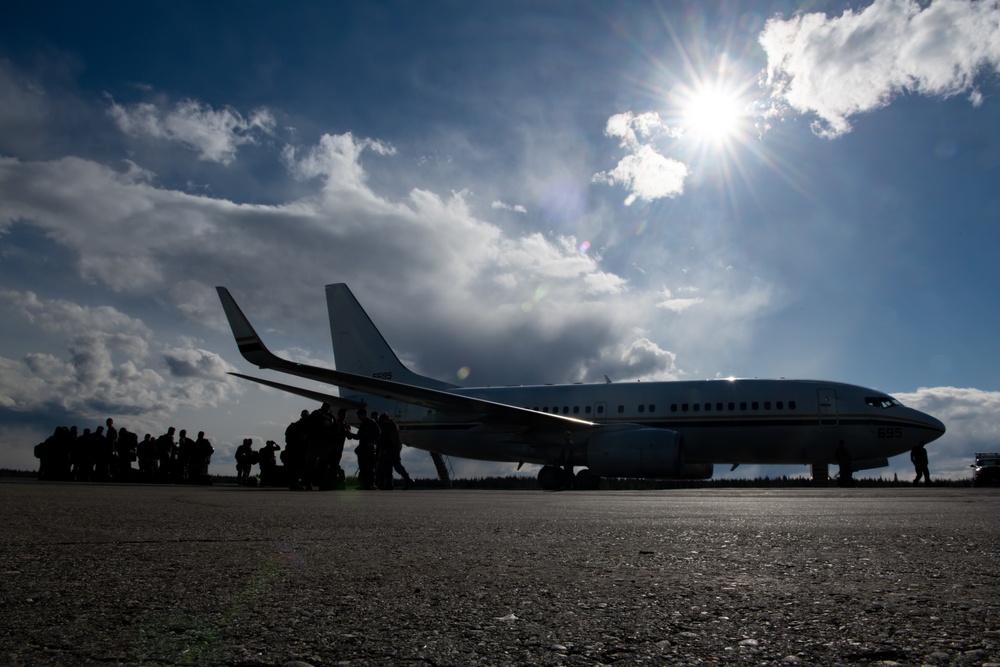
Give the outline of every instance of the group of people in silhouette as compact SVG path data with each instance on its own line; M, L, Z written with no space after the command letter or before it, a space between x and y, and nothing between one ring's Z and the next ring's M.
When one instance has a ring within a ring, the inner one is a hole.
M403 489L409 488L414 483L401 462L402 443L398 426L387 413L368 412L363 408L356 410L358 424L355 431L347 422L347 409L341 408L335 415L329 403L313 411L302 410L300 418L286 427L284 449L269 439L261 449L253 449L253 438L245 438L235 453L238 483L244 485L288 486L292 490L326 490L346 488L346 474L340 464L347 439L356 441L359 488L393 490L393 470L403 478ZM39 462L38 480L63 481L188 483L211 484L208 469L214 449L202 430L195 439L188 438L187 431L169 427L165 433L155 438L149 433L140 441L137 433L115 426L112 417L105 424L79 432L77 426L58 426L47 439L35 446L34 453ZM259 466L259 475L252 475L253 466Z
M357 457L359 488L366 490L390 490L394 489L393 470L403 478L405 490L414 483L401 462L402 443L398 426L387 413L368 412L362 407L355 412L359 423L354 431L347 421L347 408L341 408L334 414L329 403L324 403L314 411L302 410L299 419L289 424L285 431L285 449L269 439L260 450L254 450L252 438L245 438L235 454L238 483L250 485L285 486L293 490L323 490L346 489L347 476L340 463L347 440L359 441L354 450ZM252 475L254 465L259 466L259 476Z
M140 442L138 434L123 427L116 429L113 418L107 418L106 422L95 429L85 428L79 434L77 426L58 426L50 436L35 447L34 453L39 462L37 477L41 480L114 482L211 483L208 468L214 449L203 432L199 432L197 439L188 438L186 429L177 432L173 426L167 432L155 438L148 432Z

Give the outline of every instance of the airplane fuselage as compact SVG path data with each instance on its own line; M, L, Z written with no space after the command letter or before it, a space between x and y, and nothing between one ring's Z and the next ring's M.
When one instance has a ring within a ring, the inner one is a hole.
M936 419L900 404L883 392L843 383L802 380L725 379L721 380L558 385L457 389L454 393L605 424L638 424L646 427L676 431L682 436L687 463L823 464L836 462L836 448L842 442L855 462L874 461L894 456L937 438L945 428ZM472 459L537 463L551 463L552 451L561 444L549 433L498 434L477 421L476 416L439 411L405 403L372 401L372 409L389 410L401 427L406 445Z

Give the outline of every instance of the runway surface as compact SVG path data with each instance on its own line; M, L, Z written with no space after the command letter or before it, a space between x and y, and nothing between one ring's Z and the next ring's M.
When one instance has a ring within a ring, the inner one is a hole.
M623 665L639 664L1000 665L1000 492L991 489L911 488L882 489L678 490L647 492L420 491L308 493L226 486L206 487L71 484L0 481L3 524L0 540L0 659L8 665Z

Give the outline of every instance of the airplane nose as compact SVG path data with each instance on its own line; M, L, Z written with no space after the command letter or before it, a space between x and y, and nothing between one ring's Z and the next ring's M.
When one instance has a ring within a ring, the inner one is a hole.
M946 428L943 422L932 416L924 413L920 413L922 417L924 424L932 433L928 441L934 440L942 436L946 432Z

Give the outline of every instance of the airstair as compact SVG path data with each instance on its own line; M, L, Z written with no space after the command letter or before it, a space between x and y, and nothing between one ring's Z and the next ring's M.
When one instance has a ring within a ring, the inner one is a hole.
M444 456L437 452L431 452L430 454L434 463L443 488L452 488L451 476L453 472L450 465L450 460L446 460Z

